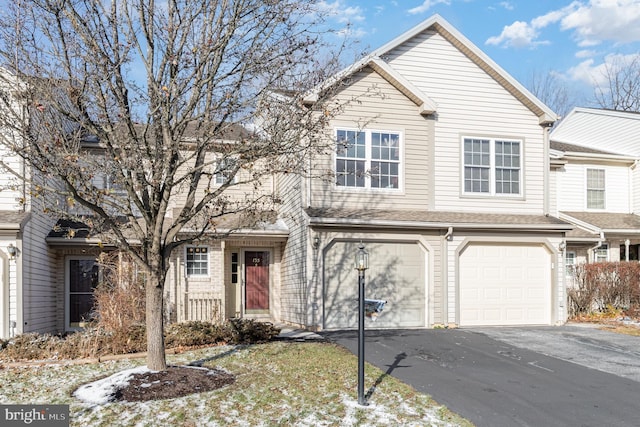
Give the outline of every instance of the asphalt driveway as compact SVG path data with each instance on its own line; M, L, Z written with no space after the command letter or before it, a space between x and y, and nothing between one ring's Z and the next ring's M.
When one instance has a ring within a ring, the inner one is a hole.
M594 426L640 426L640 338L576 326L530 328L492 328L436 330L366 330L365 348L366 360L391 375L430 395L437 401L481 427L544 426ZM357 331L323 332L325 337L346 347L357 355ZM365 388L375 402L375 381L384 381L383 377L376 379L367 378Z

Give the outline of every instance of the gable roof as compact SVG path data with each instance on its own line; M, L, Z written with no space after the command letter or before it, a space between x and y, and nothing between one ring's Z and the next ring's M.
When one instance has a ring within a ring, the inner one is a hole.
M581 147L625 156L640 157L640 113L590 108L576 107L550 132L550 140L554 143L568 144Z
M344 69L322 85L314 90L305 98L305 102L314 102L318 97L318 93L339 82L343 79L367 66L371 66L375 70L384 78L389 79L376 68L385 64L388 70L393 70L382 58L387 53L411 39L426 31L433 31L437 32L462 52L537 116L540 124L549 125L554 123L558 118L556 114L523 86L443 18L436 14L372 52L359 61ZM401 79L398 83L406 85L408 81ZM410 92L418 90L414 88ZM390 83L394 84L390 79Z

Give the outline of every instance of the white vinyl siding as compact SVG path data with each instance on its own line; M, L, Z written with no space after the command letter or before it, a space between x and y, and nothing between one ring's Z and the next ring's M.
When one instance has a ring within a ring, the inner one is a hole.
M629 199L632 195L631 186L631 172L629 167L625 165L603 165L572 163L567 163L556 175L558 182L558 189L557 202L559 211L583 211L588 208L587 197L587 169L599 169L604 170L605 184L604 194L606 211L613 213L632 213L632 205Z
M365 130L336 129L336 186L348 188L399 189L401 174L401 134L397 132Z
M587 209L605 209L605 171L602 169L586 169L586 205Z
M438 120L434 123L435 135L433 151L435 155L432 188L434 192L434 209L473 212L509 212L515 214L542 214L544 209L545 187L545 171L548 165L544 147L544 130L539 124L538 117L467 56L439 34L426 31L386 55L390 65L436 103ZM461 138L468 136L486 136L498 136L506 140L521 141L521 177L520 197L464 197L461 169L463 156Z

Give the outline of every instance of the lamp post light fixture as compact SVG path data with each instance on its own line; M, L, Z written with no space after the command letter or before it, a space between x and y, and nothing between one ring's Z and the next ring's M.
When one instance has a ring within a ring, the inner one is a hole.
M368 253L365 251L364 246L361 242L355 258L355 267L358 271L359 297L358 328L358 404L365 406L367 405L364 394L364 361L365 357L364 352L364 333L365 311L365 294L364 290L365 282L365 270L367 270L369 266L369 260Z

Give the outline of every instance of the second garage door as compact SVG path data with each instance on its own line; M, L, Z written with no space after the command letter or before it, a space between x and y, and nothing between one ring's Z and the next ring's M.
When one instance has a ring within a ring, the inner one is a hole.
M426 293L425 252L415 243L366 242L364 247L369 254L370 267L366 272L365 298L387 300L388 304L375 322L367 320L367 328L382 328L425 327ZM354 257L360 243L352 242L336 242L324 255L324 327L330 329L357 328L358 289L357 272L354 267Z
M530 325L551 323L551 258L546 248L541 245L470 244L460 253L459 266L459 322L461 326L496 325Z

